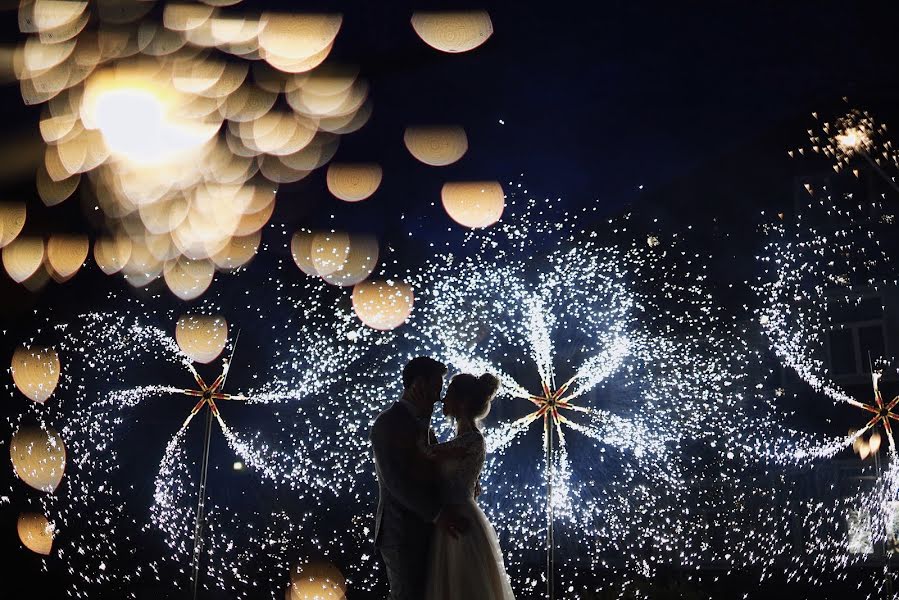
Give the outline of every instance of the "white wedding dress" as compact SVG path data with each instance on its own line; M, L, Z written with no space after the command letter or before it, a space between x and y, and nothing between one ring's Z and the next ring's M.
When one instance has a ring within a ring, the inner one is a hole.
M448 442L440 444L438 448L461 448L465 450L463 457L443 460L439 463L442 477L442 490L444 503L451 504L469 521L470 528L456 539L441 528L436 528L433 536L425 600L515 600L504 564L503 558L495 530L475 500L476 488L485 459L485 441L480 431L474 430L460 435Z

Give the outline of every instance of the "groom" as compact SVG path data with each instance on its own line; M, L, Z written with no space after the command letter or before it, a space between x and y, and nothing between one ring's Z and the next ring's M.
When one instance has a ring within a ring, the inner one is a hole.
M447 366L428 357L416 357L406 365L402 374L404 395L376 418L370 435L380 492L375 528L375 545L380 551L389 578L391 600L420 600L424 599L431 538L434 526L444 527L451 536L457 537L465 532L469 523L451 508L440 503L438 474L429 466L417 444L421 440L433 440L430 422L434 404L439 401Z

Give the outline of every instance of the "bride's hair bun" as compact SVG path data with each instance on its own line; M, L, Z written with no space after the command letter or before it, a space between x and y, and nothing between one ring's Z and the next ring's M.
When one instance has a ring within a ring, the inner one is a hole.
M479 385L483 394L488 397L488 403L499 390L500 386L500 380L495 376L489 373L483 373L478 379Z
M454 376L449 387L461 396L466 413L476 420L483 419L489 412L492 400L500 387L500 380L492 374L486 373L478 377L464 373Z

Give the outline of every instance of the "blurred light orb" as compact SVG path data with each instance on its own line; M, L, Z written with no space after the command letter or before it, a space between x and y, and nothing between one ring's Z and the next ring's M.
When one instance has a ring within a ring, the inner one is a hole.
M355 313L364 324L374 329L381 330L389 330L397 328L405 322L412 312L414 301L414 295L411 287L408 283L386 280L388 281L365 281L355 285L352 294L352 302Z
M17 523L17 531L20 540L25 547L35 553L47 556L51 553L55 531L54 527L43 514L38 513L26 512L19 515Z
M234 270L242 267L246 265L254 258L258 251L261 241L261 232L258 231L246 236L236 236L231 238L226 246L212 256L211 258L217 267L224 270Z
M54 206L60 204L73 194L77 188L80 182L80 173L57 180L48 172L44 164L40 164L36 176L36 185L39 196L46 206Z
M18 283L24 282L37 272L44 262L44 244L43 239L36 237L18 237L2 249L2 261L7 274Z
M322 278L329 284L343 287L352 286L365 280L373 271L378 262L379 250L377 239L373 236L367 235L351 235L349 239L349 250L344 261L339 268L328 274L321 274Z
M411 21L413 28L420 38L430 46L438 50L449 53L457 53L469 51L483 44L493 34L493 24L487 11L479 10L470 11L440 12L416 11L413 15Z
M135 287L142 287L157 279L162 273L164 264L162 260L156 257L148 246L145 240L133 240L129 258L123 269L126 280L129 284Z
M291 570L290 583L287 596L288 600L345 600L347 588L345 578L337 567L329 563L309 563L304 565L300 565Z
M328 189L335 197L348 202L357 202L369 198L378 188L382 180L382 169L379 165L371 163L331 163L328 168L326 177Z
M338 14L296 14L267 12L262 14L258 36L259 45L261 49L280 58L282 62L299 62L319 54L329 49L333 43L340 29L342 22L342 16Z
M170 30L185 32L196 29L207 23L214 13L214 7L195 3L172 3L165 6L163 14L163 22L166 28Z
M420 162L433 166L444 166L452 164L462 158L468 149L468 140L464 128L457 126L438 127L434 126L415 126L406 128L404 135L404 142L409 152Z
M55 390L59 381L61 367L57 352L53 348L37 347L30 347L22 345L17 348L13 355L11 365L12 377L17 388L27 397L38 404L42 404L48 400Z
M351 250L351 240L348 234L340 232L332 232L328 233L318 233L313 236L311 244L311 260L316 272L321 276L329 275L341 269L346 262Z
M51 276L58 282L62 282L71 278L80 270L87 258L90 248L88 237L81 235L52 235L47 244L47 261L50 267Z
M19 13L19 28L22 33L33 33L62 27L76 20L84 13L87 6L87 1L67 0L35 0L27 2L21 2Z
M875 431L876 432L872 433L868 441L869 446L872 453L877 453L881 445L882 440L881 436L879 432Z
M94 246L94 257L95 261L102 271L107 275L111 275L120 271L128 264L131 254L132 245L131 238L124 234L120 234L110 238L100 238L95 241Z
M207 364L216 359L222 352L227 342L228 334L228 328L226 320L221 316L198 315L184 315L179 318L176 328L176 340L183 353L196 362Z
M86 83L81 109L82 120L88 129L98 129L112 154L140 166L157 166L179 160L185 160L204 146L219 131L221 120L204 121L197 119L179 118L174 114L187 101L175 89L161 85L153 78L156 74L135 69L134 73L120 72L105 72L94 75Z
M215 272L215 264L210 260L193 260L182 258L170 262L165 265L163 276L170 291L182 300L193 300L202 295L211 285Z
M52 429L44 430L38 427L21 427L13 435L10 445L10 454L15 474L27 484L37 490L49 493L54 492L62 481L66 465L66 450L62 439L58 433Z
M865 131L855 127L844 130L844 132L835 136L837 143L842 150L849 152L853 151L868 144L869 143L869 139Z
M0 203L0 248L4 247L16 239L21 232L24 226L26 218L26 208L24 203Z
M314 234L309 232L299 231L292 236L291 245L291 253L295 263L302 272L309 276L318 276L318 272L312 260L312 246Z
M449 216L459 224L469 228L484 228L494 224L501 218L505 207L504 193L501 185L494 181L479 181L477 182L449 182L444 184L441 194L444 208Z
M367 279L377 265L379 250L377 239L373 236L362 234L350 234L343 232L324 232L316 233L300 231L294 234L291 243L291 252L297 266L308 276L321 278L329 284L344 287L353 286Z
M871 450L870 446L867 441L862 441L859 447L858 453L861 459L864 460L871 454Z

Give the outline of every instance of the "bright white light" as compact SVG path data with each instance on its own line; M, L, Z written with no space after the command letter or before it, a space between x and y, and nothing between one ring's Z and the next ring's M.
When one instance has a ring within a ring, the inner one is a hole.
M217 124L178 122L172 120L167 113L167 107L162 97L146 88L120 88L102 91L98 96L94 108L94 119L112 153L139 165L155 165L173 160L184 154L198 149L211 138L218 128Z
M862 146L867 142L867 136L864 131L856 128L848 128L843 133L835 136L837 143L842 150L847 151L851 151L856 150Z
M241 461L235 461L233 464L233 470L236 471L242 471L244 468L244 463Z

